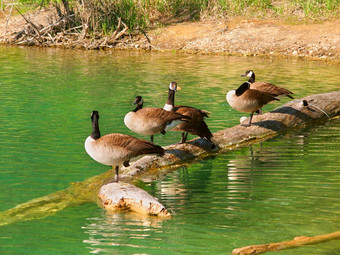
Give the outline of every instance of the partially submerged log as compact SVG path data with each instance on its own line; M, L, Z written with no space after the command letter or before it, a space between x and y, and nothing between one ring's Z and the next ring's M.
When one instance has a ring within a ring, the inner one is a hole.
M328 234L321 235L310 237L301 236L299 237L295 237L294 240L287 241L275 243L266 244L258 245L253 245L245 247L235 249L232 251L232 255L250 255L261 254L266 252L275 251L294 248L302 246L316 244L337 239L340 239L340 231L339 231Z
M123 210L126 211L132 211L144 215L151 215L165 217L170 217L170 214L160 202L145 191L131 184L121 182L117 183L110 183L105 185L100 188L99 195L100 199L105 209L109 212L114 212Z
M150 175L155 179L159 176L210 154L215 153L219 150L227 150L234 149L244 145L256 143L270 138L290 129L327 121L330 118L335 118L340 115L340 91L329 93L319 94L306 97L299 100L293 100L271 112L260 115L254 116L252 127L244 127L239 125L219 131L213 134L215 142L218 146L218 150L211 150L210 144L201 139L197 138L184 144L174 144L165 147L166 153L164 157L148 156L144 157L137 161L132 163L129 168L123 168L120 175L120 181L132 182L136 179ZM89 202L98 202L98 194L100 187L113 180L114 172L112 170L84 181L73 184L67 189L39 198L26 202L6 211L0 213L0 226L20 221L42 218L55 213L69 206L73 206ZM317 106L321 111L312 106L304 106L301 100L306 100L311 105ZM104 207L102 203L99 204Z
M211 145L207 141L197 138L183 144L174 144L164 147L166 153L163 157L147 156L135 162L131 163L130 167L121 169L120 180L130 181L138 176L146 174L148 171L154 173L153 169L157 169L158 174L162 168L168 170L171 166L176 168L187 163L192 160L202 157L220 150L224 150L233 149L243 145L255 143L268 139L290 129L308 125L314 123L320 123L340 115L340 91L333 92L309 96L304 98L291 101L273 111L259 115L253 116L252 126L248 127L239 125L219 131L213 134L213 139L217 146L217 149L211 149ZM308 102L306 107L303 102Z

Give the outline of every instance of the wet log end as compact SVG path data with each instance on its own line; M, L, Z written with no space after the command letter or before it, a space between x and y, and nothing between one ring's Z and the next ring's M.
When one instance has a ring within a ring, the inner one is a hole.
M162 217L171 217L171 215L163 205L155 198L142 189L141 189L131 184L121 182L117 183L109 183L101 187L98 195L102 206L105 210L109 212L126 211L131 211L139 214L146 215L150 215Z

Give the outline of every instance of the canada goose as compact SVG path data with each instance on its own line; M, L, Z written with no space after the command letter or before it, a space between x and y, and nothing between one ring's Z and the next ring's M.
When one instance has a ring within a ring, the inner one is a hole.
M160 133L164 135L166 131L170 130L185 121L189 120L191 118L178 113L167 111L161 108L155 108L149 107L143 108L143 100L141 96L137 96L133 104L137 105L135 109L126 114L124 121L125 125L132 131L139 134L144 135L150 135L151 142L153 142L153 136Z
M122 134L116 133L112 133L101 137L99 129L98 121L99 117L98 111L93 111L91 115L92 122L92 126L93 130L90 136L86 139L85 144L85 150L93 159L102 164L107 165L115 166L115 182L118 182L118 177L119 167L122 163L125 167L129 166L129 160L135 160L144 155L149 154L153 154L164 155L164 150L163 148L148 141L136 138L129 135Z
M247 70L244 74L240 75L243 77L249 77L249 78L248 82L252 84L250 84L250 89L255 89L260 91L269 93L270 94L275 97L286 96L292 99L294 99L293 96L290 96L294 93L284 88L279 87L273 84L266 82L255 82L255 73L251 70Z
M214 144L211 139L213 135L212 134L204 120L205 117L208 117L209 113L207 111L194 108L195 107L185 106L181 105L177 106L174 105L175 97L175 93L177 90L177 82L171 82L169 86L168 97L167 102L163 109L168 111L172 111L192 118L188 121L183 123L172 129L172 131L178 131L182 132L182 137L180 143L185 143L187 139L188 133L199 136L203 139L208 140L212 144Z
M280 100L268 93L253 89L250 89L250 82L244 82L238 89L229 91L227 94L226 99L230 106L236 110L242 112L251 113L250 117L249 124L244 126L250 126L254 112L255 112L262 108L266 104L270 102L276 100Z

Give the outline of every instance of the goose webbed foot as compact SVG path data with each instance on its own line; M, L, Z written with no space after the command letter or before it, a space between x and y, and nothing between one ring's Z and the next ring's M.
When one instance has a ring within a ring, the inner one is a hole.
M252 125L249 123L247 124L241 124L240 126L246 127L250 127Z
M254 111L253 114L252 112L250 116L249 123L247 124L241 124L241 126L248 127L252 126L251 125L251 122L253 117Z

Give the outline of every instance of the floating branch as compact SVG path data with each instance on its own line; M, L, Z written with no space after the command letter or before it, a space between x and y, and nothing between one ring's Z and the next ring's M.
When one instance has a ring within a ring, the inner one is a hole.
M287 241L276 243L265 244L259 245L253 245L245 247L235 249L232 251L232 255L250 255L261 254L266 252L275 251L294 248L302 246L316 244L337 239L340 239L340 231L339 231L328 234L320 235L311 237L307 237L303 236L299 237L295 237L294 240Z

